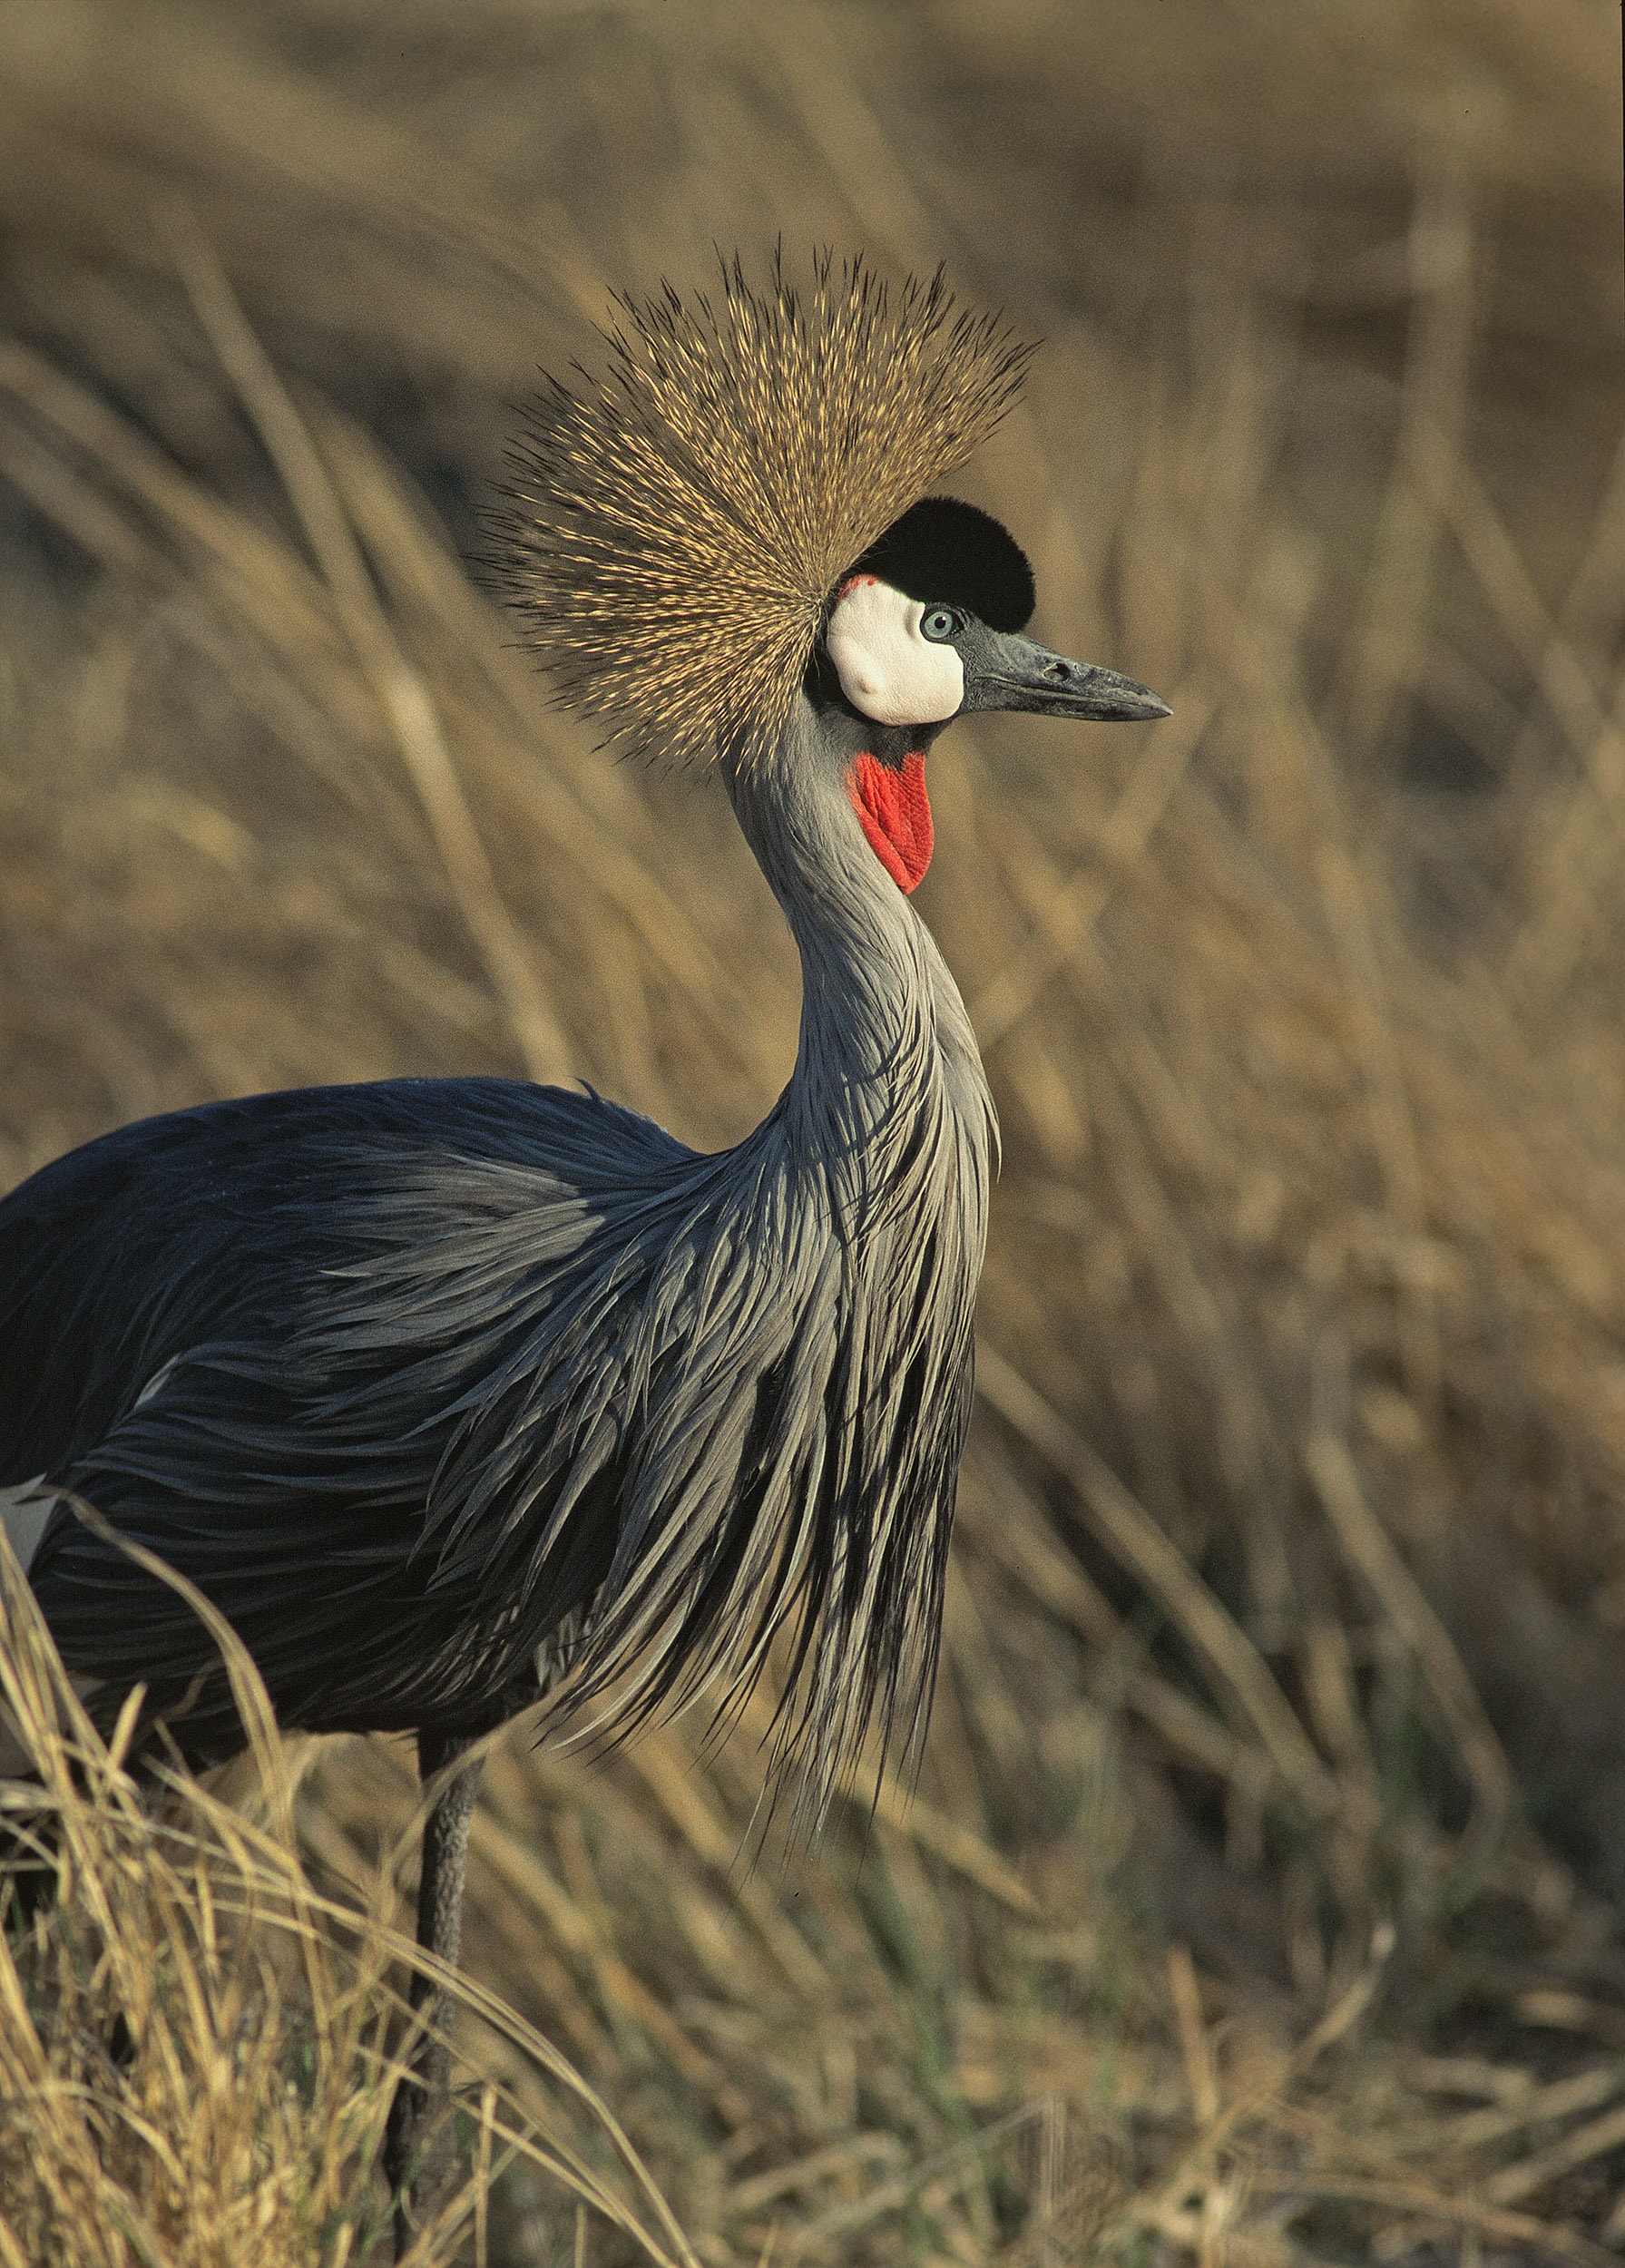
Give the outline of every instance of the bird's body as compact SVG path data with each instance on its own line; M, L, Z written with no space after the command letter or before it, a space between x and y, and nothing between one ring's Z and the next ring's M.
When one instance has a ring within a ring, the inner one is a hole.
M843 1746L869 1662L927 1650L971 1382L971 1305L984 1241L992 1112L960 999L924 924L875 856L845 798L832 836L806 746L816 715L803 698L776 758L735 785L742 818L784 900L808 969L799 1059L778 1106L738 1148L707 1157L598 1096L494 1079L395 1080L223 1101L126 1128L56 1161L0 1205L0 1485L70 1489L204 1588L249 1644L285 1724L318 1731L412 1728L477 1735L539 1696L538 1677L576 1651L601 1679L625 1667L660 1704L717 1669L734 1686L785 1620L826 1631L804 1674L812 1743ZM236 1745L235 1713L206 1635L183 1603L62 1507L47 1527L31 1576L66 1662L112 1711L138 1679L192 1754L216 1756ZM829 1019L830 966L857 958L863 976ZM809 872L808 842L831 848L827 866Z
M0 1205L0 1503L67 1666L108 1720L138 1682L181 1745L207 1758L237 1745L236 1719L212 1644L182 1599L120 1550L119 1536L145 1544L215 1600L248 1644L284 1723L316 1730L414 1729L426 1777L567 1674L574 1699L602 1702L616 1730L711 1685L725 1708L786 1642L774 1764L794 1773L808 1825L870 1725L914 1737L929 1702L957 1467L966 1430L994 1119L968 1018L946 966L909 899L932 855L925 756L954 715L995 708L1109 719L1167 713L1144 689L1021 636L1034 601L1027 562L996 521L924 489L997 424L1025 358L997 324L954 316L940 280L889 298L858 263L838 277L822 261L805 305L777 272L764 298L728 273L720 302L628 304L603 386L537 403L498 534L503 579L566 695L639 748L712 758L801 953L804 1001L796 1069L774 1109L736 1149L704 1156L597 1096L492 1080L403 1080L227 1101L122 1129L49 1167ZM472 1774L451 1776L426 1835L419 1937L453 1960ZM409 2239L416 2151L449 2068L431 2038L396 2096L387 2156Z

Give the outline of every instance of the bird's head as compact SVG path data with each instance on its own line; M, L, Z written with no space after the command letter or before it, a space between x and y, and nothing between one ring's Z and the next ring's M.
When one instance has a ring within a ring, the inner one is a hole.
M1029 352L997 318L958 309L941 274L890 289L858 259L840 269L825 254L814 259L810 290L796 289L778 259L758 289L737 260L720 270L719 293L621 302L622 325L607 334L609 374L575 390L549 380L513 449L506 498L491 518L491 563L560 694L626 748L680 761L720 758L736 787L760 772L788 728L799 693L818 711L820 749L835 757L873 847L905 890L917 883L931 848L922 758L931 738L954 715L999 708L1093 719L1160 717L1165 705L1129 680L1046 650L1023 635L1035 599L1030 568L1012 537L986 513L929 491L994 430L1019 389Z
M912 506L867 550L835 589L803 689L820 713L824 738L839 750L843 783L874 852L901 889L911 893L925 873L934 843L924 759L936 735L958 715L1002 709L1095 720L1144 720L1169 715L1167 704L1142 686L1103 668L1068 660L1023 634L1036 601L1032 570L1015 541L992 515L954 498L933 496Z

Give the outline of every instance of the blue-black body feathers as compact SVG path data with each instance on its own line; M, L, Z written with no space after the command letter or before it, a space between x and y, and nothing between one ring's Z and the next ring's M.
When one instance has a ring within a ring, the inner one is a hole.
M708 1158L599 1097L494 1079L393 1081L253 1097L128 1126L44 1169L0 1207L0 1484L46 1475L192 1578L224 1611L253 1653L284 1723L318 1730L410 1728L476 1735L525 1706L566 1666L589 1693L642 1657L643 1674L616 1722L666 1706L721 1664L749 1677L775 1626L800 1626L805 1702L838 1716L895 1702L896 1651L923 1608L931 1629L968 1401L968 1333L947 1381L917 1359L876 1393L875 1356L851 1243L887 1226L852 1220L770 1117L739 1149ZM104 1716L139 1679L191 1754L229 1754L240 1735L210 1641L187 1608L63 1507L52 1517L31 1577L69 1668L99 1682ZM890 1368L935 1334L929 1252L917 1253L913 1308ZM858 1650L844 1706L816 1670L832 1623L847 1625Z

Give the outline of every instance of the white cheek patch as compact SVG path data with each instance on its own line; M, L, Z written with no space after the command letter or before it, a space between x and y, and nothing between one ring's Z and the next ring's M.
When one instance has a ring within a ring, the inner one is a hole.
M920 627L925 611L922 604L876 578L864 575L847 585L831 612L826 642L847 699L865 716L878 723L892 726L941 722L956 714L964 700L964 664L954 647L924 639Z

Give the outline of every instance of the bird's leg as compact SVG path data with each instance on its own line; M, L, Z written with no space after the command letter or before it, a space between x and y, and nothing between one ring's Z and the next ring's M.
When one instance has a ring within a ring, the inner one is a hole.
M420 1971L411 1979L410 2006L423 2024L391 2104L384 2146L384 2169L395 2197L395 2257L402 2258L419 2227L431 2216L452 2170L455 2141L447 2114L451 2056L444 2037L449 2015L449 1995ZM424 1831L417 1907L417 1942L453 1968L459 1955L463 1890L471 1814L483 1764L478 1758L449 1781L428 1816ZM425 1732L418 1733L419 1774L426 1783L472 1745L467 1740Z

